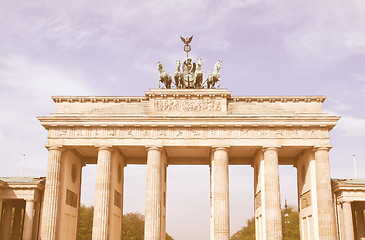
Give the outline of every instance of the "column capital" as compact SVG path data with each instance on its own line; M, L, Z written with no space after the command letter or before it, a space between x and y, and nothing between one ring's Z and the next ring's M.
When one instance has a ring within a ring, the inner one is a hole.
M99 152L99 150L108 150L110 151L114 148L110 145L104 146L97 145L95 146Z
M313 150L316 151L324 150L325 151L331 151L329 150L333 147L331 146L327 146L329 145L325 146L313 146Z
M279 146L262 146L262 150L263 152L270 151L274 151L278 152L281 147Z
M65 150L65 148L61 145L55 146L51 145L47 145L45 146L48 150L48 151L52 150L56 150L61 151L61 152Z
M340 200L339 203L342 204L350 204L354 201L346 200Z
M145 146L146 150L148 151L152 150L156 150L162 152L165 150L163 146Z
M214 152L218 150L222 150L228 152L229 152L230 148L230 146L212 146L212 152Z

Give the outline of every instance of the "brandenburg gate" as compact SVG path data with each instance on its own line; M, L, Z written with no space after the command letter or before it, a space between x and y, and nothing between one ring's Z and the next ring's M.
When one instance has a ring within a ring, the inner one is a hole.
M184 62L181 73L179 60L174 76L175 88L171 89L172 77L165 72L162 62L157 64L160 75L159 82L164 84L165 89L151 89L140 97L121 97L67 96L53 97L57 111L49 116L39 117L40 122L49 131L47 148L49 153L41 227L41 240L76 239L80 196L82 167L86 164L97 164L97 170L92 240L121 239L123 208L123 197L124 167L129 164L147 164L145 219L145 240L164 240L166 231L166 186L168 165L210 165L211 240L230 240L229 181L229 165L250 165L254 170L254 202L256 239L282 239L279 173L279 165L292 165L297 168L298 204L301 239L337 239L335 214L331 186L329 159L329 132L340 118L321 112L325 96L232 96L229 90L219 89L221 60L217 62L212 73L208 77L205 84L202 80L201 59L196 64L188 57ZM190 43L191 39L183 39L186 47Z
M93 234L93 239L120 239L123 202L123 168L128 164L147 164L147 179L145 221L145 240L159 240L165 238L166 207L166 180L167 166L177 164L202 164L210 166L211 186L211 240L230 239L229 222L229 178L228 165L251 165L254 169L254 178L256 239L282 239L279 176L278 165L292 165L298 169L298 199L300 215L300 230L309 239L336 239L335 214L332 200L329 161L329 132L336 124L338 117L327 116L322 110L323 96L231 96L230 92L224 89L151 89L142 97L53 97L56 107L56 113L38 119L49 132L48 143L49 156L46 181L41 233L42 239L76 239L76 233L80 195L81 169L86 164L97 164L97 172Z

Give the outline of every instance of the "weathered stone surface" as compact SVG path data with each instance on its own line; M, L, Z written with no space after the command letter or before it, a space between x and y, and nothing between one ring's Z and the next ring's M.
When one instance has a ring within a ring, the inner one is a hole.
M281 239L280 191L278 165L295 165L298 169L298 188L299 196L306 196L301 203L301 226L310 236L321 239L335 239L336 233L333 229L334 213L331 200L328 153L322 149L329 147L329 132L336 124L339 118L326 115L322 110L323 96L233 96L225 89L151 89L142 97L52 97L56 104L56 112L50 116L38 117L42 124L49 132L48 145L52 147L61 146L68 150L61 156L65 166L60 174L68 181L62 182L57 174L59 170L57 154L50 151L49 183L46 188L47 203L44 214L51 220L42 227L45 239L54 239L57 224L68 230L60 235L73 239L77 217L77 209L66 204L66 196L61 195L60 202L54 201L59 183L64 192L68 189L78 194L82 164L98 164L97 191L95 203L95 213L93 239L107 239L120 235L116 227L121 220L123 192L118 173L114 172L112 152L117 152L123 158L123 164L147 164L147 179L145 240L163 240L165 235L166 203L166 164L205 164L211 166L212 205L211 230L212 240L229 239L229 204L228 165L252 165L255 169L255 207L256 233L259 239ZM52 220L58 203L60 207L60 214L66 214L58 223ZM75 179L71 169L75 163L79 172ZM108 150L98 150L101 146L108 146ZM110 210L116 217L110 218ZM304 194L310 191L310 197ZM107 221L114 222L108 226Z

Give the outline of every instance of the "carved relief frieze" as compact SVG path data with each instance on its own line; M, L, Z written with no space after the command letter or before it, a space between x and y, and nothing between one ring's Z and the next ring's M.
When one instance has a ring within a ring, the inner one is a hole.
M240 128L238 134L239 134L237 138L250 138L253 136L249 134L251 134L250 129L246 128Z
M174 135L175 137L173 138L185 138L185 131L182 129L178 129L174 130L175 134Z
M191 138L192 138L196 139L195 138L199 139L202 138L202 130L200 129L193 129L191 132Z
M55 128L49 130L49 138L63 139L70 138L78 138L82 139L93 138L126 139L276 139L280 138L293 139L328 139L328 131L320 128L303 128L305 129L291 127L287 128L261 127L226 127L222 126L212 127L195 127L190 125L183 127L171 127L145 126L129 127L125 126L121 127L92 127L70 128Z
M155 99L154 102L154 111L165 111L169 112L173 111L186 112L218 112L222 111L222 105L221 100L207 99Z

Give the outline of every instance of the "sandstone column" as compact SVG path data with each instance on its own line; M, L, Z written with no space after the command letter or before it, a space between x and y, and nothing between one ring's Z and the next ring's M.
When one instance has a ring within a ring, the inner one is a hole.
M365 227L364 212L364 208L363 210L360 206L356 211L357 215L357 220L358 236L360 238L364 238L365 236Z
M229 173L228 167L229 163L228 154L228 148L222 147L215 147L212 151L211 171L212 197L212 219L213 223L211 225L213 228L212 232L213 236L213 240L230 240L230 227L229 204Z
M4 240L9 240L10 238L11 219L12 217L12 205L10 202L6 202L4 208L4 215L2 223L1 235L1 239Z
M332 196L332 192L330 175L329 154L330 147L314 147L315 155L316 180L317 196L318 222L319 238L321 239L336 240L336 226L334 206Z
M59 200L59 189L61 182L60 176L61 166L61 148L57 147L51 147L47 150L49 150L48 162L46 180L44 198L41 235L41 240L55 240L56 238L57 220Z
M282 231L281 214L280 191L279 175L278 154L278 148L274 147L263 147L264 157L264 177L265 205L266 235L267 239L280 240L282 239Z
M347 201L346 201L344 202L343 203L343 207L344 221L345 239L348 240L354 240L354 233L353 220L351 202Z
M21 206L23 205L18 203L18 204L15 205L14 217L12 231L12 239L14 240L18 240L20 235L21 225L21 218L23 206Z
M27 200L26 203L24 219L23 228L23 236L22 240L32 240L33 221L34 211L34 200Z
M108 231L110 210L110 201L111 171L111 148L105 147L100 147L98 151L97 173L96 180L95 199L94 214L93 225L92 240L109 240Z
M146 196L145 219L145 233L144 240L161 240L162 236L161 235L161 213L162 197L161 193L162 189L161 179L162 159L162 153L163 149L159 147L150 147L146 150L148 151L147 160L147 173Z

